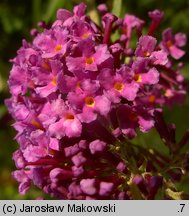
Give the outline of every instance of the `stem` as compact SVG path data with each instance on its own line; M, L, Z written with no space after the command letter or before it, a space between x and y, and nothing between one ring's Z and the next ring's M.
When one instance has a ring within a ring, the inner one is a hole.
M108 13L106 13L103 17L102 19L104 23L105 27L104 28L104 35L103 42L104 44L108 44L109 42L112 31L112 27L113 23L117 20L117 17L115 15Z
M153 36L155 32L155 31L159 25L159 23L152 21L151 26L150 24L148 35Z
M112 27L112 23L107 23L109 24L106 24L104 36L103 41L104 44L108 44L110 38Z
M136 164L136 160L132 157L135 155L134 149L132 148L132 144L125 139L123 143L123 141L120 142L120 151L121 159L125 161L129 168L131 173L136 174L134 175L139 174L139 170Z
M176 153L182 149L182 147L184 147L189 140L189 128L185 133L184 135L178 144L175 150L173 151Z
M160 73L160 75L164 80L168 81L169 84L169 82L174 84L177 85L177 82L165 74L164 73Z
M165 122L161 112L157 111L156 110L154 114L155 120L155 127L161 138L163 142L169 146L169 131L167 126Z
M184 135L179 143L179 146L182 147L189 141L189 128Z
M28 162L27 161L26 166L32 166L32 165L36 166L47 165L45 166L53 165L57 165L61 162L59 161L58 161L55 159L41 159L35 162Z

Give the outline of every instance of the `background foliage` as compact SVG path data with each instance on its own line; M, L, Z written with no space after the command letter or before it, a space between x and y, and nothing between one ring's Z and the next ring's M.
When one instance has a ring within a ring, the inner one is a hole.
M9 97L7 82L11 65L8 61L16 55L16 50L20 47L23 38L31 42L31 37L29 33L32 28L37 26L38 20L43 20L49 23L55 19L57 9L60 8L72 9L74 5L81 2L81 0L26 0L28 1L20 0L15 1L11 0L0 0L0 162L0 199L34 199L37 197L45 197L39 190L34 187L31 189L28 195L23 197L18 194L17 183L11 178L11 171L15 169L12 159L12 152L17 148L17 144L13 140L15 133L13 129L9 126L13 123L4 105L4 99ZM165 12L165 18L159 30L159 36L164 28L171 26L174 33L181 31L185 33L189 36L189 24L188 20L189 14L189 1L187 0L135 0L109 0L105 1L97 0L87 0L83 1L88 5L88 14L98 23L98 14L96 10L98 3L107 3L109 8L116 14L122 16L126 13L132 13L149 23L149 20L147 14L149 10L160 9ZM177 140L181 137L186 129L189 128L189 96L185 105L181 107L174 107L171 111L167 109L165 112L166 121L175 123L177 127ZM162 151L166 150L161 148L161 142L156 133L152 130L150 133L139 137L135 141L150 148L160 149ZM189 81L189 63L188 52L183 59L186 65L183 72L187 80ZM183 182L177 187L184 188L189 192L189 184ZM187 46L185 51L189 51Z

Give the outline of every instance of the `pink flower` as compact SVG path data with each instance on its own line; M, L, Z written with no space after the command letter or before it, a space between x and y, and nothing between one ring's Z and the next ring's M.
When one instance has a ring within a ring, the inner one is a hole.
M133 63L132 68L134 72L134 74L133 78L135 82L141 85L142 84L153 85L157 83L158 83L159 79L159 74L158 70L154 67L150 67L150 59L142 58L137 58L135 62Z
M112 57L109 52L106 45L101 45L94 47L94 42L91 38L80 41L78 44L79 45L75 47L75 51L77 54L77 56L70 56L66 58L67 66L69 70L77 76L82 78L86 76L87 71L93 72L97 71L103 67L107 67L111 68L113 65Z
M82 126L79 120L76 115L75 115L71 112L68 111L68 112L64 114L63 118L54 123L49 126L48 130L50 134L50 135L54 136L58 139L60 139L65 136L72 137L77 137L81 135L82 127Z
M104 87L105 91L105 95L112 101L116 103L120 102L121 98L122 97L128 100L129 101L133 101L135 98L137 94L138 88L139 90L139 85L132 80L133 73L129 67L125 67L125 66L121 68L114 74L111 70L107 69L104 69L100 74L98 78L102 86Z
M166 52L162 50L156 51L155 50L157 42L155 38L150 36L141 36L139 39L135 53L137 57L141 57L152 58L153 64L158 65L165 65L168 61Z
M172 31L169 27L168 29L164 30L163 35L163 40L161 45L164 50L168 53L174 58L176 59L180 59L185 53L186 52L181 49L179 48L185 46L186 42L186 35L182 33L178 33L174 36L172 35Z

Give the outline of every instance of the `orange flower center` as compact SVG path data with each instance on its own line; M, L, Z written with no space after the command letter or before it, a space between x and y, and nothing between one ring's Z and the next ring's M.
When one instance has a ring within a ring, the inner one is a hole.
M65 119L66 120L74 120L75 118L73 114L66 114Z
M51 67L48 60L44 60L46 61L42 62L42 66L41 64L42 68L44 68L46 70L51 71Z
M54 76L51 82L52 84L52 85L56 86L57 84L57 80L55 76Z
M149 57L150 55L151 54L147 51L146 51L143 53L145 57Z
M94 58L93 57L89 57L85 59L85 63L90 65L91 64L95 63L94 62Z
M81 88L81 82L79 80L76 84L76 88L79 88L77 89Z
M170 48L173 44L171 40L170 40L166 42L167 47Z
M86 97L85 102L86 106L90 107L94 107L95 103L94 98L92 97Z
M114 89L119 92L123 92L122 91L124 88L124 84L120 82L116 82L114 85Z
M85 33L82 35L82 39L87 39L90 35L90 33Z
M148 98L148 100L150 103L154 103L156 99L157 98L153 95L150 95Z
M57 52L61 50L62 49L62 45L61 44L57 44L54 49L55 52Z
M140 74L135 74L133 78L136 82L141 82L142 81L141 76Z
M138 116L137 113L133 112L129 115L129 119L134 122L138 120Z
M37 120L33 119L32 118L31 123L32 125L37 128L43 130L43 127Z

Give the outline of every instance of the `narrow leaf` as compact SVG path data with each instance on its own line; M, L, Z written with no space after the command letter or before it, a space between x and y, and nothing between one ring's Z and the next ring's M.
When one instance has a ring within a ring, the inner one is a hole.
M118 17L122 16L121 15L122 5L122 0L114 0L113 2L112 13L116 15Z
M44 20L45 22L49 22L56 12L56 11L59 7L63 7L65 4L65 0L54 0L52 1L50 0L48 6L47 4L46 12L44 16Z

